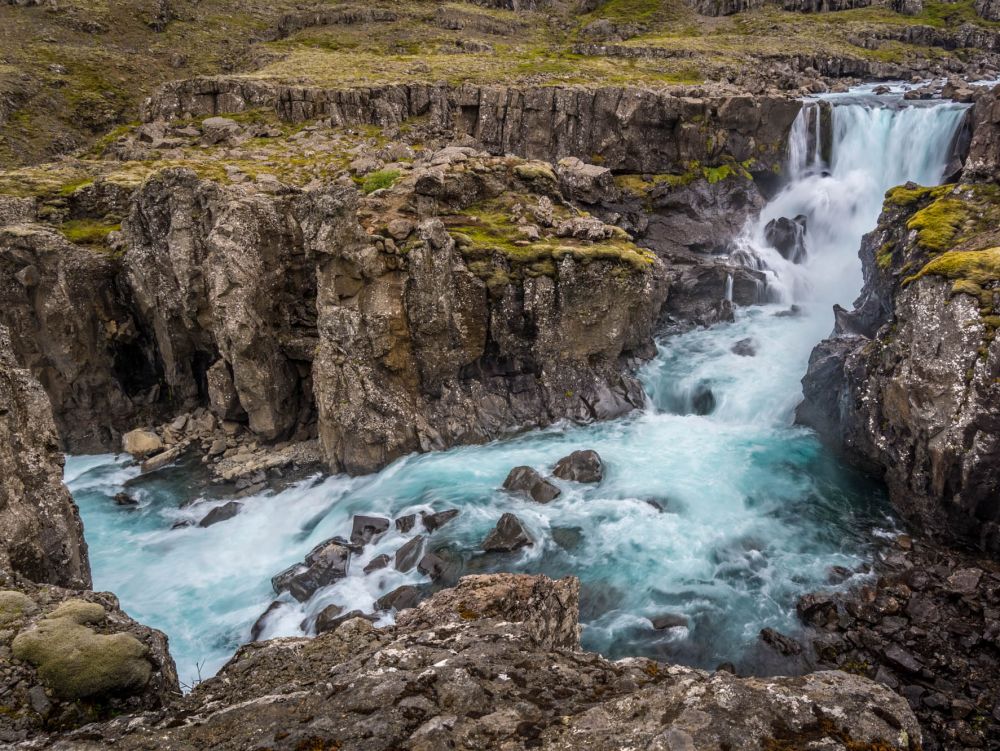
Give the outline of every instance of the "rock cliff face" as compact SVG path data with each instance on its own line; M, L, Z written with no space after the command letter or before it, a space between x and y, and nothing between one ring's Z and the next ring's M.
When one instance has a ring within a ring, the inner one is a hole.
M884 473L894 504L905 516L933 534L970 541L993 553L1000 551L1000 509L997 490L1000 485L1000 345L996 338L1000 268L995 232L997 184L976 181L930 189L909 185L890 191L878 228L864 239L861 251L866 284L853 312L839 311L837 333L815 349L804 384L806 400L797 413L800 421L816 428L824 438L866 465ZM974 147L966 176L969 181L996 171L995 93L976 106Z
M87 588L91 583L87 551L77 507L62 482L63 459L48 397L34 377L14 360L10 337L5 327L0 326L0 570L36 581L74 588Z
M142 410L154 414L160 398L158 364L149 344L120 298L116 285L116 264L111 258L73 245L57 232L37 224L12 224L0 227L0 323L7 325L18 360L39 378L53 404L53 411L64 445L77 452L102 451L119 443L121 433L128 429ZM30 214L26 211L9 219L27 221Z
M112 744L121 749L245 749L255 745L274 749L499 748L520 749L721 748L759 749L819 747L833 749L918 749L921 732L904 699L867 680L839 672L818 673L800 678L753 679L666 665L646 659L628 659L613 663L579 649L577 618L579 583L571 578L554 581L541 577L500 574L471 577L399 616L396 627L376 631L365 619L353 619L314 639L283 639L248 645L214 678L198 686L175 710L91 726L52 745L58 749L98 749Z
M780 148L802 104L786 97L720 96L683 96L668 92L633 88L520 87L463 85L458 87L422 84L392 85L362 89L295 88L246 78L224 77L186 80L165 85L145 104L144 117L148 120L163 120L274 107L283 119L293 121L326 118L339 125L398 125L409 118L427 118L432 126L471 136L489 152L552 161L569 156L600 160L602 165L615 171L657 173L686 169L688 161L714 165L723 154L739 162L754 159L764 171L780 165L784 154Z

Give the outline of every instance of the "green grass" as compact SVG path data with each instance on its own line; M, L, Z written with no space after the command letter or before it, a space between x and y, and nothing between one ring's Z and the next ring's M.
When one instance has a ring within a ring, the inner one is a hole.
M122 229L120 224L111 224L91 219L69 220L58 227L60 231L71 243L90 246L104 246L110 233Z
M400 176L399 170L380 170L369 174L364 177L361 182L361 189L365 194L369 194L378 190L390 188L393 186Z

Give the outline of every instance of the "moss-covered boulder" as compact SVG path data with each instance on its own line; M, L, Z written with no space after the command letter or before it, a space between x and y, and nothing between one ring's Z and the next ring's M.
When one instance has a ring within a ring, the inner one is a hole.
M79 600L68 600L36 624L34 628L22 632L14 639L12 647L15 658L29 662L35 666L44 685L63 699L81 699L110 694L121 694L141 689L149 682L153 667L147 658L148 650L135 636L126 633L100 634L87 626L103 622L107 614L102 605Z

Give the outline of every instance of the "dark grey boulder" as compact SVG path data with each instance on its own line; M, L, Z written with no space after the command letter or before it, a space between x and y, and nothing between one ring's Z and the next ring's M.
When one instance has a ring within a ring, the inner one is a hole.
M716 407L716 399L710 386L705 383L699 383L695 388L691 397L691 404L694 414L704 416L712 413Z
M363 569L364 573L368 574L384 568L388 566L392 559L387 554L382 554L372 559Z
M510 513L505 513L498 522L496 526L483 541L483 550L489 552L510 552L533 544L532 539L523 526L518 517Z
M327 540L314 548L305 559L305 563L290 567L272 578L272 585L276 592L288 591L295 599L301 602L307 601L316 591L337 581L347 575L351 551L337 540Z
M204 528L235 517L240 511L242 504L235 501L230 502L212 509L197 525Z
M429 587L418 585L403 585L384 595L375 602L375 609L382 611L394 610L398 611L415 607L430 593Z
M760 631L760 637L762 641L783 656L790 656L802 654L803 649L802 645L796 640L771 628L765 628Z
M792 219L784 217L771 220L765 227L764 234L768 243L777 250L785 259L795 263L801 263L806 258L805 238L807 223L807 217L802 214Z
M460 511L457 509L449 509L444 511L428 514L422 514L422 523L427 532L431 533L435 531L452 519L459 515Z
M583 533L581 528L577 527L554 527L551 531L552 537L554 542L565 550L571 551L579 547L583 540Z
M417 565L418 571L422 574L430 577L435 584L442 584L450 586L457 582L460 577L462 566L461 560L446 553L440 553L429 552L422 557Z
M396 519L394 523L397 530L404 533L411 531L414 527L416 522L416 514L409 514Z
M365 545L384 533L388 530L390 523L389 519L379 517L359 515L353 516L353 524L350 539L351 543L358 545Z
M604 466L603 461L598 453L592 450L578 450L559 460L553 470L553 475L561 479L583 483L598 483L602 481L604 472Z
M267 609L257 619L251 628L250 637L251 642L258 641L265 629L269 620L274 613L282 608L285 603L277 600L271 602Z
M119 492L114 497L114 502L120 506L135 506L139 504L137 500L126 492Z
M503 483L504 490L522 495L539 503L547 503L558 497L561 493L560 489L552 483L544 478L533 468L525 466L520 466L513 468Z
M343 613L343 608L335 604L330 604L322 609L311 621L311 625L317 634L325 632L333 629L337 620Z
M421 557L423 548L424 538L422 535L417 535L398 549L395 554L394 558L395 568L403 573L408 572L414 568Z

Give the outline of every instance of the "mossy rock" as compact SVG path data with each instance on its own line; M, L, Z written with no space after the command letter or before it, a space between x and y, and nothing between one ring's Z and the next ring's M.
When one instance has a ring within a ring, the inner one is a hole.
M35 627L18 634L12 644L14 657L34 665L43 684L62 699L74 700L132 693L145 687L152 675L152 665L146 657L148 649L133 635L127 633L99 634L87 626L102 622L106 616L104 608L98 604L77 600L69 600L38 622Z
M27 615L33 614L38 608L31 599L22 593L15 591L5 590L0 592L0 626L13 622Z
M985 285L1000 281L1000 246L983 250L965 251L949 251L931 260L916 274L906 279L904 283L909 284L929 275L934 275L957 281L952 291L972 293L977 287L980 291Z

